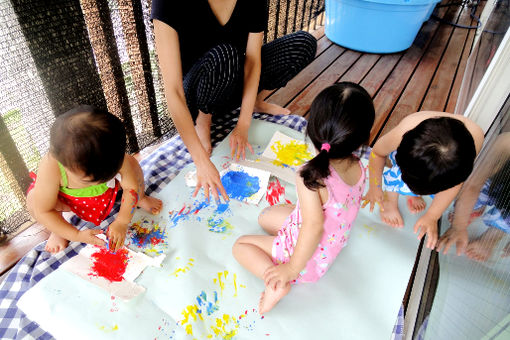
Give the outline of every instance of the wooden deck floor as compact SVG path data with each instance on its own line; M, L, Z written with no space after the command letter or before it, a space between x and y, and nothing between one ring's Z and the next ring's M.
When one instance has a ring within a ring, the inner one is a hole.
M413 44L407 51L393 54L370 54L349 50L332 43L324 34L324 27L320 27L313 33L318 40L318 51L314 61L283 88L277 90L268 97L268 101L288 108L295 114L306 116L312 101L322 89L336 82L347 81L358 83L364 87L373 98L376 112L376 118L370 140L371 144L381 135L393 127L406 115L419 111L427 110L453 112L455 107L467 60L474 39L475 31L456 27L431 19L424 24ZM475 20L470 17L471 8L453 5L437 8L435 13L445 21L452 22L462 25L476 25ZM481 5L476 12L481 12Z

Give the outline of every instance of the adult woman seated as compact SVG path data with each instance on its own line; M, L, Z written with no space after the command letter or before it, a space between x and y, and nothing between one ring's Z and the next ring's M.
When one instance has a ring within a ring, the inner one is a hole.
M282 87L314 59L317 44L316 39L307 32L296 32L263 45L263 33L267 25L267 5L265 0L199 0L187 1L153 0L152 7L156 46L169 111L176 127L197 168L197 187L194 195L203 187L207 199L210 192L218 200L218 190L225 199L229 199L221 183L218 171L209 159L211 152L210 129L213 115L222 115L240 106L240 117L230 137L231 154L244 159L246 147L253 151L248 141L248 131L253 111L275 114L290 114L287 109L263 101L269 90Z

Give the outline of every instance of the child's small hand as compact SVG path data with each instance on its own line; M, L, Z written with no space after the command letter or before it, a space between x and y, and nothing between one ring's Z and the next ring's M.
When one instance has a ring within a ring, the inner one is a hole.
M289 282L296 279L298 277L299 273L292 268L288 262L284 264L276 265L269 268L264 272L263 278L266 286L270 287L275 290L276 288L285 286Z
M105 246L105 242L99 238L94 235L102 234L102 230L96 229L86 229L78 232L78 241L84 243L101 246Z
M373 210L376 204L379 204L380 210L384 211L383 201L384 199L384 194L380 186L370 186L369 190L368 190L366 195L362 197L363 203L361 207L363 208L368 204L370 203L370 212L373 212Z
M109 241L109 248L112 252L123 247L128 227L128 225L119 221L115 220L115 221L111 223L107 230L107 234Z
M434 249L437 242L437 224L438 220L430 217L426 214L419 218L414 227L414 232L416 233L419 231L418 239L421 239L426 233L427 237L426 247L430 249Z
M454 227L451 227L440 237L436 249L439 253L444 246L443 254L447 254L451 246L454 244L456 245L456 254L459 256L464 253L469 241L467 229L458 229Z

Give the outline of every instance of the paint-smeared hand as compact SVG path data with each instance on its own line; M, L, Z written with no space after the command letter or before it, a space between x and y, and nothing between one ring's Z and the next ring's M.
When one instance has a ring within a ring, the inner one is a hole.
M125 239L128 228L128 224L116 220L110 224L107 231L107 235L109 242L109 249L114 252L118 249L123 248Z
M439 253L444 246L443 254L447 254L451 246L454 244L456 245L456 254L459 256L464 253L469 241L467 229L463 228L459 229L460 228L451 227L440 237L436 249Z
M204 193L206 200L209 200L209 194L211 193L216 200L219 201L218 191L226 202L229 198L224 188L219 175L218 171L210 159L206 159L203 163L196 162L197 173L196 174L197 180L197 184L193 196L194 198L202 187L204 189Z
M289 282L294 280L299 276L299 272L292 268L288 262L284 264L276 265L269 268L264 272L263 278L266 286L275 289L283 287Z
M380 186L370 186L365 196L362 197L363 203L361 207L363 208L368 204L370 204L370 212L373 212L373 210L376 204L378 204L380 208L381 211L385 211L384 210L383 202L384 196L383 192Z
M105 246L105 242L101 239L95 236L102 233L102 230L94 229L85 229L78 232L78 241L84 243L101 246Z
M426 247L430 249L434 249L436 245L438 236L437 230L438 228L438 220L427 215L427 213L419 218L414 227L414 232L416 233L419 231L418 239L422 240L420 239L426 234L427 236Z
M254 152L252 146L248 142L248 132L249 126L245 127L238 124L232 132L230 136L229 142L231 149L231 157L237 160L241 157L244 160L246 157L246 147L250 150L253 155Z

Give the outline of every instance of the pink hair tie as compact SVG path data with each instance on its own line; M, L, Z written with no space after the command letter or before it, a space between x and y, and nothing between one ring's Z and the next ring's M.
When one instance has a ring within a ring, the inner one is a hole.
M329 143L323 143L321 146L321 151L324 150L326 150L326 152L330 152L329 151L331 147Z

